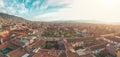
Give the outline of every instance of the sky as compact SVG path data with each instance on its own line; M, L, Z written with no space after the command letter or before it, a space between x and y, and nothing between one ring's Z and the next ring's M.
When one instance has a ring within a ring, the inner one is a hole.
M120 22L120 0L0 0L0 12L6 13L17 16L22 17L29 20L38 21L57 21L72 20L76 21L83 20L94 20L106 22Z

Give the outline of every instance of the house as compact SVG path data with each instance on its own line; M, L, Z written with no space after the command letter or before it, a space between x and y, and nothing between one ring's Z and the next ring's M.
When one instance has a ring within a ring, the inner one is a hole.
M106 50L112 57L116 57L116 49L115 45L107 44L106 46Z
M117 52L117 57L120 57L120 49L118 49Z
M88 49L91 53L96 54L105 49L107 43L102 43L100 44L94 45L87 48L85 49Z

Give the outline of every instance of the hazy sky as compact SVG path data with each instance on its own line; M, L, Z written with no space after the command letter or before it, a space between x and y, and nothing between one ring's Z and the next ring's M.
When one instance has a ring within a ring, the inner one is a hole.
M0 12L2 12L14 15L23 17L30 20L34 20L36 21L38 20L43 21L47 21L64 20L96 20L108 22L120 22L120 0L0 0Z

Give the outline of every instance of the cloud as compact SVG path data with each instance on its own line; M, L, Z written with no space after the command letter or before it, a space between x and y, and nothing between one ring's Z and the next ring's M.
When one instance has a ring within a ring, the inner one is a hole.
M3 0L0 0L0 7L4 7L4 3Z
M79 6L75 4L80 2L76 1L77 2L74 1L74 3L70 3L74 0L69 1L71 2L67 1L69 0L64 1L66 2L58 0L57 1L49 2L49 4L54 6L54 5L58 4L57 5L67 4L71 4L67 6L67 7L59 9L59 11L55 12L48 13L40 15L34 17L33 19L38 20L46 21L57 20L74 20L72 19L76 20L79 20L81 17L79 11L78 13L79 10L77 6ZM58 1L59 3L57 3ZM61 2L59 2L59 1L60 1ZM46 19L48 20L45 20Z
M52 1L54 0L48 0L46 3L46 5L56 6L55 5L57 6L58 5L68 4L72 2L74 0L58 0Z
M32 9L39 10L41 2L41 0L35 0L32 4Z
M8 7L8 9L11 14L15 14L16 12L16 10L12 7Z
M26 9L22 9L18 12L21 14L27 13L29 11Z
M20 4L17 5L20 7L20 8L18 12L21 14L27 13L29 10L26 8L24 3Z
M5 11L4 9L5 8L0 8L0 12L7 13L6 9Z
M44 9L45 10L45 9L48 9L49 7L51 8L52 7L53 9L56 9L60 7L63 7L63 8L66 7L66 5L70 4L73 0L55 0L53 1L53 0L48 0L44 2L43 5L40 7L40 9ZM59 9L58 10L59 10Z
M34 6L39 5L40 1L41 0L37 0L31 5Z
M115 4L111 6L107 4L107 5L105 3L103 3L104 0L102 1L101 0L97 1L97 0L92 0L92 1L91 0L74 0L72 3L70 3L70 5L67 7L66 8L59 9L59 11L56 12L52 12L52 13L46 13L46 14L39 15L34 17L35 20L50 21L53 20L54 21L54 20L81 20L82 19L82 20L102 20L102 21L108 20L109 19L109 20L116 21L120 18L120 11L119 10L120 10L119 6L120 7L120 4L119 4L120 1L119 0L116 0L116 1L119 1L119 2L117 2L115 3L115 2L111 2L111 4ZM49 4L53 4L54 5L54 4L57 4L57 3L54 2L51 2ZM109 0L106 1L109 2ZM60 5L62 2L61 2ZM100 2L101 1L101 2ZM59 3L58 4L59 4Z
M37 20L38 19L39 20L50 18L51 20L56 20L55 18L62 19L61 17L63 17L64 16L64 18L67 18L65 17L66 16L66 14L68 14L68 12L72 11L70 9L71 9L71 6L69 6L72 3L73 0L55 0L54 2L53 0L49 0L45 2L43 5L40 7L40 10L43 10L43 11L46 10L47 11L47 13L42 14L38 15L33 18L34 20ZM66 12L67 12L67 13ZM66 13L66 14L65 14Z
M31 0L26 0L26 3L29 3L30 1Z
M53 14L53 13L57 15L62 14L60 13L61 12L61 9L66 8L67 5L68 7L68 4L72 3L70 2L74 0L53 0L55 1L51 0L4 0L4 3L3 0L0 0L0 12L5 12L6 13L15 15L24 17L28 16L33 16L33 17L37 16L42 15L44 16L45 13L45 16L48 15L51 13ZM38 17L41 18L43 17ZM60 11L59 13L59 9ZM28 18L30 17L26 17Z

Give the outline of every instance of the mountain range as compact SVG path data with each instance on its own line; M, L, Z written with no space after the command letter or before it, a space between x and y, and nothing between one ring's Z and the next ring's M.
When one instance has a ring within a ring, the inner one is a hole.
M29 21L23 18L12 15L7 14L3 13L0 13L0 20L4 20L13 21Z
M64 20L52 21L49 23L87 23L100 24L110 24L110 23L106 23L101 21L95 20L85 20L81 19L83 20L76 20L78 21L74 20ZM7 14L5 13L0 13L0 20L14 21L16 22L20 21L18 22L29 22L30 20L25 19L21 17L16 16ZM120 24L120 22L115 22L111 23L112 24L116 25ZM38 21L36 22L40 22L42 21Z

